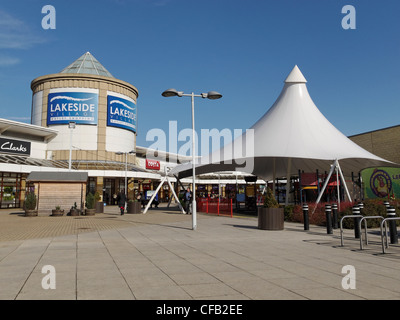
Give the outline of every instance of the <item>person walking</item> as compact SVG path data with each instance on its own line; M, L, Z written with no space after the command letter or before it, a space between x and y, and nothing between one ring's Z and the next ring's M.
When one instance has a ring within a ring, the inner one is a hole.
M184 201L186 214L190 214L190 205L191 195L190 188L188 187L184 195Z
M140 197L142 208L144 209L146 204L145 200L145 196L144 193L140 193Z
M124 211L126 202L126 198L125 191L123 190L119 193L118 198L118 205L120 209L121 215L124 215Z

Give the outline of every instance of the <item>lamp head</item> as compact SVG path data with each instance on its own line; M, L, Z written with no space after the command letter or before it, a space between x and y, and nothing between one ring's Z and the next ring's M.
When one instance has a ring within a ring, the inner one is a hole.
M177 96L182 97L183 92L179 92L175 89L172 88L170 89L165 90L162 94L163 97L170 97Z
M222 98L222 94L219 93L215 91L209 91L207 94L207 98L213 100L219 99Z

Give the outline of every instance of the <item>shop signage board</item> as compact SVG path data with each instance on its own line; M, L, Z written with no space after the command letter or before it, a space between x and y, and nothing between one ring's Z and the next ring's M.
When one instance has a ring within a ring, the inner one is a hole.
M107 99L107 126L111 126L126 129L131 131L136 132L136 124L137 120L136 115L136 106L133 100L129 100L113 94L108 94Z
M365 198L371 199L376 198L388 199L393 197L398 198L400 197L400 168L384 167L380 167L376 168L372 168L364 169L361 173L362 179L364 186L364 194Z
M153 196L156 191L157 190L147 190L146 193L146 200L150 200L152 196ZM158 201L158 194L156 194L155 199L156 200Z
M0 153L4 153L20 155L25 155L29 156L31 151L31 142L17 140L5 138L0 138Z
M154 160L146 159L146 169L155 170L160 170L160 161Z
M48 98L47 125L62 124L67 124L70 122L74 122L78 124L97 124L98 116L98 94L91 92L82 92L57 92L49 93Z

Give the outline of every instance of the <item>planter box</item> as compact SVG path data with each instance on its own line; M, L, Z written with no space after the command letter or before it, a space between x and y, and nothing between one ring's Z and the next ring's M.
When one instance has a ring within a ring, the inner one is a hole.
M78 209L71 209L70 211L70 215L73 216L79 216L80 214L80 210Z
M38 210L25 210L25 216L28 217L38 216Z
M63 216L64 214L64 210L60 210L54 209L53 208L51 216Z
M104 202L100 201L102 202L96 202L95 206L96 212L97 213L104 213Z
M268 208L260 207L262 208L258 208L258 228L264 230L283 230L284 228L284 209L282 208Z
M85 209L85 215L87 216L91 216L95 215L96 211L96 209Z
M127 213L132 214L140 214L141 212L141 204L142 203L134 201L136 202L128 202L127 211Z

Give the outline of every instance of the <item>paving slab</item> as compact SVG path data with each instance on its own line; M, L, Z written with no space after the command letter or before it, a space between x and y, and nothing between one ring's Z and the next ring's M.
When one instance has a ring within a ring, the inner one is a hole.
M180 213L175 209L161 206L144 214L132 214L118 215L118 207L107 207L104 213L89 217L39 217L27 218L17 209L0 210L0 299L5 300L219 300L375 300L400 299L400 245L390 245L387 255L382 253L379 233L373 231L369 236L370 244L363 251L350 230L346 230L345 246L341 247L339 229L328 235L325 227L311 226L309 231L304 231L302 224L286 223L283 231L258 230L256 217L244 216L224 217L198 213L198 230L192 230L192 217ZM44 289L41 282L46 275L41 269L48 264L55 267L56 289ZM348 274L341 271L344 266L353 266L355 271L355 289L345 289L341 283Z

